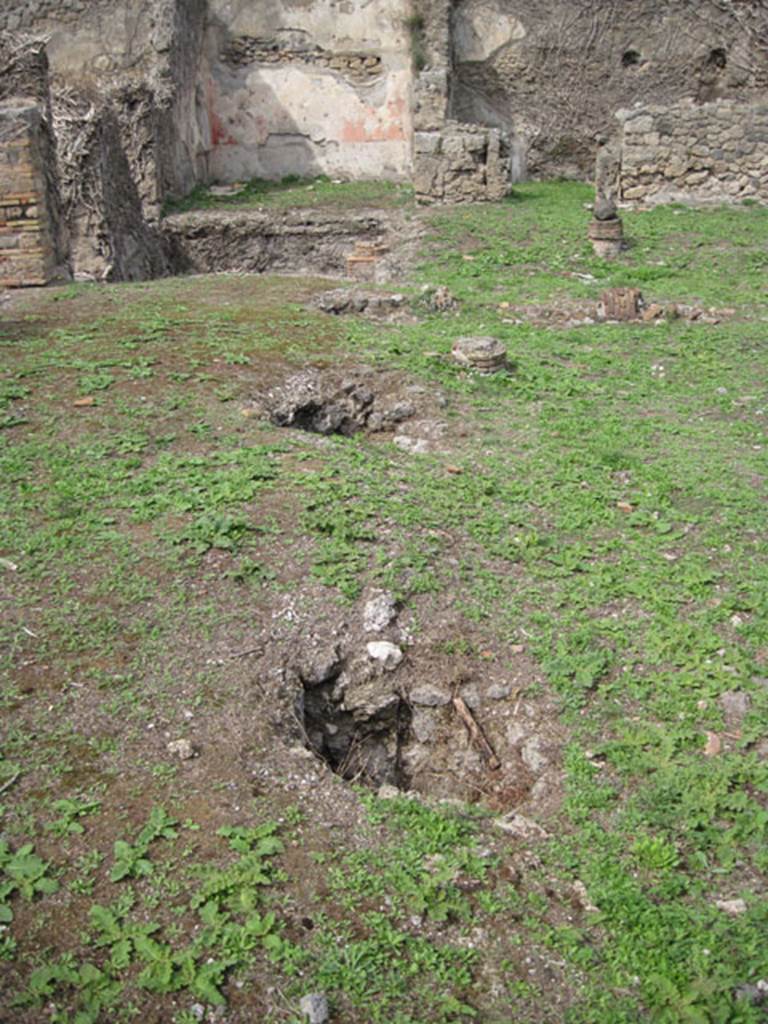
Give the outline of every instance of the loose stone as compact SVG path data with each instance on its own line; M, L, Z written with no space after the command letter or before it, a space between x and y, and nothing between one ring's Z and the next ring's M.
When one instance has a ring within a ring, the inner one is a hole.
M391 593L383 591L373 593L365 605L363 615L363 627L365 632L379 632L387 627L395 618L397 614L397 608L395 600Z
M424 684L411 690L409 696L410 702L415 705L430 707L446 706L450 702L451 698L449 693L439 687L429 684Z
M196 756L196 752L191 742L187 739L182 738L168 743L166 748L169 754L176 757L181 760L190 760Z
M488 688L487 695L490 700L503 700L509 697L512 691L512 687L506 684L495 684Z
M511 834L519 838L527 839L541 837L545 837L549 834L538 823L514 811L511 811L501 817L494 820L494 825L502 830Z
M311 993L304 996L300 1001L300 1010L302 1015L309 1024L325 1024L329 1019L329 1010L327 998L324 993Z
M378 663L386 670L390 671L396 668L403 659L403 651L396 645L387 641L374 641L368 643L366 648L369 658Z
M728 900L716 900L715 905L718 909L731 916L739 916L747 912L747 906L744 899L737 898Z

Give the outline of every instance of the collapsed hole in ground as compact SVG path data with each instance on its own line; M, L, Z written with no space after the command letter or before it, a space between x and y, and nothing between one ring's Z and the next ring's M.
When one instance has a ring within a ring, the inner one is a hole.
M335 399L308 401L295 409L290 416L290 422L286 424L296 429L323 435L337 434L348 437L352 436L364 427L368 409L373 398L361 398L353 392ZM281 420L277 425L284 425Z
M403 749L411 738L411 709L405 700L399 697L390 700L378 711L364 715L345 709L334 679L317 686L305 686L302 697L302 715L306 747L328 764L332 771L347 781L360 783L376 788L388 783L402 790L410 789L410 779L403 765Z
M725 49L721 48L714 48L710 53L707 60L707 66L719 70L725 69L727 62L727 54Z
M373 371L369 368L350 370L346 374L309 368L293 374L259 399L274 426L294 428L317 434L351 436L361 431L373 433L391 430L417 413L417 403L424 407L425 401L420 390L420 399L397 377L384 378L380 375L372 382Z

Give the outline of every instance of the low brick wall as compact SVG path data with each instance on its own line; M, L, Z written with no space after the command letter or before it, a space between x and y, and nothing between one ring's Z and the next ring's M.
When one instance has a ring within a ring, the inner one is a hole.
M0 107L0 286L15 287L46 284L52 277L56 264L55 246L51 237L46 198L46 189L41 142L44 130L38 106L10 104Z
M652 106L620 112L622 131L620 183L621 197L626 200L648 202L732 202L747 198L768 201L768 104L744 104L727 99L703 104L688 101L672 106Z

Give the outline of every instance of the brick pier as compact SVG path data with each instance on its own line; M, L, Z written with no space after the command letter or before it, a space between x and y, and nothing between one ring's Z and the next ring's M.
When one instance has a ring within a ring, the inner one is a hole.
M43 125L39 106L8 103L0 107L0 287L41 286L51 280L56 264L55 248L51 236L46 199L47 192L43 159Z

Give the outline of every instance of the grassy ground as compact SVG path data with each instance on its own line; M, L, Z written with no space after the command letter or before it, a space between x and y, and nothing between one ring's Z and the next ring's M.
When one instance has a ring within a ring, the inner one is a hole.
M412 204L413 191L410 186L378 181L341 182L330 179L326 176L309 179L290 176L278 181L255 179L242 183L240 190L231 195L217 195L204 186L198 186L189 196L168 204L165 213L185 212L199 210L238 208L289 209L300 207L342 208L347 209L373 207L390 209Z
M15 297L0 326L0 608L2 743L0 750L0 1014L21 1022L249 1020L296 1021L300 994L327 991L337 1021L616 1024L645 1020L751 1024L768 1019L749 987L768 977L766 875L768 868L768 562L766 558L766 211L756 207L694 211L673 207L625 216L633 247L617 265L595 260L585 243L588 191L578 184L526 185L504 204L427 213L423 261L410 284L446 284L462 303L458 316L428 314L399 325L326 318L302 305L323 282L221 277L125 286L76 286ZM568 739L562 752L562 803L540 822L549 836L524 843L499 831L483 808L380 800L319 773L310 790L272 732L246 652L257 622L310 591L343 612L372 580L395 591L424 633L434 634L433 611L449 593L460 627L443 636L443 652L505 667L522 647L534 665L527 695L556 700ZM253 393L306 362L395 367L410 381L447 394L448 450L415 457L373 438L311 440L246 416ZM647 298L733 310L704 322L573 325L573 308L623 283L641 286ZM447 355L456 335L489 332L506 342L517 369L509 377L477 378L454 366ZM180 764L165 745L191 729L202 742L202 757ZM547 326L529 314L533 306L555 313Z

